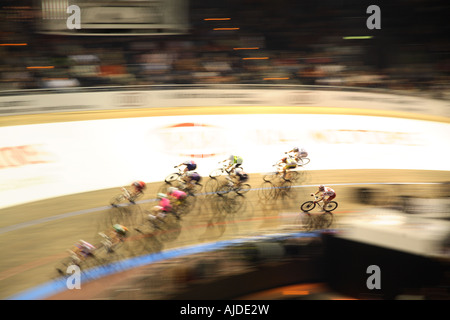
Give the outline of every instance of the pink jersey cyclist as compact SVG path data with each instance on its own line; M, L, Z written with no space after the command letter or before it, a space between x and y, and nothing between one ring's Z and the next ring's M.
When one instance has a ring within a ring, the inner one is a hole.
M172 187L168 189L168 195L177 200L182 200L186 198L187 196L188 195L184 192L174 187Z
M158 194L158 197L160 197L159 206L163 212L170 212L172 208L171 202L170 201L165 195L163 196L162 194Z

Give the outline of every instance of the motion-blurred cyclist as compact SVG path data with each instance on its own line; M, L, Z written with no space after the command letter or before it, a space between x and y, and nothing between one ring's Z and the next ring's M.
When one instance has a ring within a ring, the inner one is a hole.
M131 185L131 191L130 196L128 199L131 203L135 204L135 199L143 194L143 192L146 188L146 183L142 181L139 180L134 182Z
M151 214L148 215L149 220L153 223L154 226L158 228L157 221L164 222L164 220L168 213L172 212L172 205L170 200L167 196L167 195L162 193L158 193L157 197L158 197L159 201L158 205L153 207L151 211Z
M74 247L70 252L72 253L72 257L76 265L77 264L78 264L84 260L89 256L93 254L91 253L97 248L91 244L83 240L79 240L74 246Z
M234 170L234 174L231 174L230 177L232 178L226 177L229 180L233 186L234 184L238 189L244 182L248 181L249 177L247 173L241 168L237 168Z
M128 228L122 225L118 224L114 224L111 231L110 231L108 235L104 234L105 233L100 233L101 236L105 238L106 243L105 244L106 246L108 251L112 251L112 248L117 244L125 239L128 235Z
M184 181L185 185L185 189L188 193L192 193L192 191L196 185L200 185L201 177L197 172L192 172L190 171L186 173L186 175L181 179Z
M182 202L187 196L187 194L183 191L175 187L170 187L168 190L167 195L176 202Z
M320 195L318 199L313 202L316 203L323 200L323 206L324 210L329 202L333 200L336 196L336 193L332 188L328 187L323 186L325 185L320 185L317 192L310 194L313 196L314 196L320 193Z
M187 197L187 193L174 187L170 187L167 194L168 196L171 200L172 208L173 210L171 211L178 220L180 218L178 214L178 209L184 202Z
M301 166L302 162L302 158L304 158L308 157L308 152L303 148L294 147L293 149L285 153L288 154L292 154L292 155L296 162L301 162L299 163Z
M294 169L296 168L298 164L296 160L293 158L288 157L284 157L284 158L278 161L277 164L278 167L280 171L278 172L283 174L282 175L281 177L285 180L289 180L286 177L287 171L290 169Z
M227 159L222 162L228 162L228 164L226 168L227 173L231 173L235 170L234 169L238 168L242 165L243 161L243 159L241 156L231 155L230 155L228 159Z
M184 170L183 168L183 173L187 173L186 172L195 170L197 168L197 164L193 161L191 160L188 160L174 167L177 168L181 166L185 166Z

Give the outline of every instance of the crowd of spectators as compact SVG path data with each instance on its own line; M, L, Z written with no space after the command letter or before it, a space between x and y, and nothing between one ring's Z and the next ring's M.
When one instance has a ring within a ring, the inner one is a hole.
M49 35L39 33L34 26L36 16L32 14L33 10L3 8L1 43L24 43L17 46L0 45L0 90L13 90L76 87L140 85L179 84L274 84L352 86L390 89L421 93L438 98L449 98L445 94L449 87L450 65L450 47L443 27L439 26L439 19L434 16L438 26L410 28L386 14L382 16L382 30L368 30L366 25L367 13L362 11L357 16L351 6L329 6L329 2L324 0L324 5L295 5L296 1L282 0L284 10L271 10L270 1L261 1L257 10L252 0L239 1L240 10L231 10L233 1L229 1L229 7L210 9L207 2L197 0L190 13L191 29L187 34L168 36L125 36L121 37ZM419 6L397 12L406 16L425 13L432 16L441 10L444 2L436 0L425 11L422 0L418 0L414 3ZM372 39L354 40L345 40L343 36L369 34ZM228 21L204 21L208 17L223 17L225 14L232 18ZM214 30L215 26L240 27L234 30ZM424 23L431 23L422 16ZM21 14L10 14L18 10Z

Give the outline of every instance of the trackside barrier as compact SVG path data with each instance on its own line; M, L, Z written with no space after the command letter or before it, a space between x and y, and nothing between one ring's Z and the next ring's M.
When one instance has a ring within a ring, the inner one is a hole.
M207 244L203 244L173 249L157 253L136 257L94 268L82 273L81 278L81 284L91 281L99 279L106 276L125 271L164 260L200 253L215 251L223 248L241 244L250 241L259 241L271 239L282 239L308 237L319 237L319 232L300 232L296 233L292 233L269 235L261 235L249 238L245 238L221 241ZM8 298L7 300L41 300L67 290L66 279L61 278L43 284Z

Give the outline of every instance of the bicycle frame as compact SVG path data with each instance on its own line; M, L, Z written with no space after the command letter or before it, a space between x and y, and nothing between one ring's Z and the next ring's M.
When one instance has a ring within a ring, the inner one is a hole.
M315 208L316 204L320 207L323 211L328 212L335 210L339 204L335 201L328 201L325 205L324 199L318 200L319 199L316 194L312 194L310 195L314 197L314 201L307 201L303 203L300 207L302 211L307 212L308 212ZM332 206L326 209L325 206Z
M222 162L218 162L218 164L222 164L222 167L215 169L214 170L210 172L209 177L214 179L218 177L223 175L225 173L229 175L230 175L230 172L226 170L227 166L225 162L223 160ZM218 173L220 174L217 174Z

